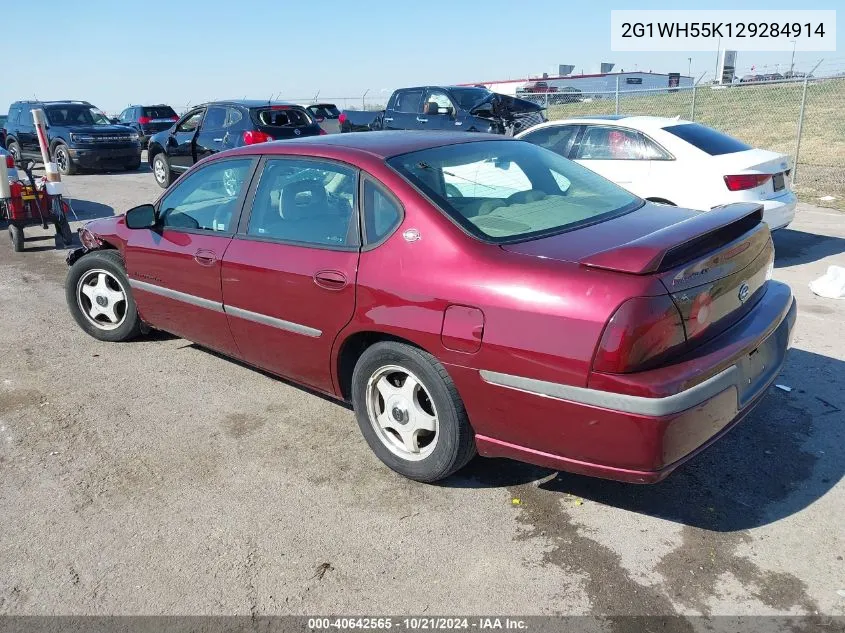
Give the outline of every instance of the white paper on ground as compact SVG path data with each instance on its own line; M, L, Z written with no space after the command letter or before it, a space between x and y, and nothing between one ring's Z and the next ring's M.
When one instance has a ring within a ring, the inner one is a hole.
M833 265L828 267L827 272L821 277L809 283L809 287L814 294L827 298L841 298L845 297L845 268Z

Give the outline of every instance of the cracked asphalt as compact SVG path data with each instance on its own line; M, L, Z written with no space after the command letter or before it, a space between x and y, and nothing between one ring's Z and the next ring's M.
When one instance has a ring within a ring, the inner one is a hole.
M758 409L734 431L659 485L642 487L585 478L502 460L477 459L459 475L435 486L410 482L385 469L369 451L348 408L168 335L156 334L128 344L102 344L82 333L65 308L63 284L66 267L47 232L33 230L22 255L0 246L0 614L346 614L845 615L845 572L843 536L845 449L845 302L814 297L806 285L833 263L845 265L845 214L802 204L793 226L776 234L776 278L791 284L800 304L793 346L778 382L792 391L773 388ZM83 219L115 214L157 197L160 192L147 168L138 173L67 177L74 211Z

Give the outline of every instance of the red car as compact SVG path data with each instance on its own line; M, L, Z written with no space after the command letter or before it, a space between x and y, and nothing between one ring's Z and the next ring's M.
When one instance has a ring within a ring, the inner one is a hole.
M103 341L124 341L156 327L354 405L361 431L375 454L393 470L419 481L436 481L458 470L476 454L511 458L562 470L631 482L656 482L730 429L758 403L782 366L797 313L790 287L772 280L773 245L758 204L733 205L701 213L646 202L582 167L531 143L480 134L380 132L319 137L249 146L220 153L195 165L153 205L141 205L122 216L92 221L80 232L84 248L70 254L66 291L70 311L83 330Z

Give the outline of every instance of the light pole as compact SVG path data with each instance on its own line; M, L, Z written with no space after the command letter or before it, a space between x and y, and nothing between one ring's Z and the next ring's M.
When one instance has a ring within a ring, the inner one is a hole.
M688 57L688 76L692 77L691 76L691 57Z
M794 65L795 49L796 51L797 40L791 40L791 43L793 43L793 48L791 61L789 75L791 80L792 76L793 78Z

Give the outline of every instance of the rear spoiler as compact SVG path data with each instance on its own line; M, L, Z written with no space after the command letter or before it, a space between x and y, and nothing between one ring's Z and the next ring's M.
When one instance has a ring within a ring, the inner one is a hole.
M720 206L613 248L583 258L579 263L584 266L641 275L654 273L669 269L691 260L696 257L740 237L762 222L763 206L757 203L735 203Z

